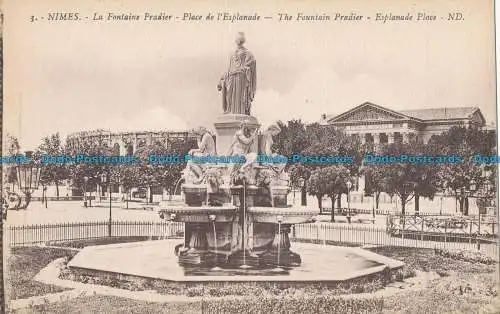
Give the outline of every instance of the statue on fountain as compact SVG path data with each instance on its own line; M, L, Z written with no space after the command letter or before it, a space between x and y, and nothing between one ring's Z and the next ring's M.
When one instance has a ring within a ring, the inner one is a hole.
M290 250L289 234L291 225L307 221L315 212L303 209L289 209L287 198L290 189L288 185L289 180L285 170L287 158L272 151L273 137L282 132L278 125L274 124L261 131L259 121L250 114L256 90L256 62L253 54L244 47L245 38L243 33L239 33L236 39L237 49L231 57L229 67L219 81L218 88L221 93L224 113L214 123L217 136L216 144L210 132L203 128L198 128L195 132L198 136L198 148L188 152L193 157L215 155L217 150L221 158L211 163L200 163L195 160L189 161L184 172L185 182L182 186L185 206L168 205L161 211L172 220L185 222L184 243L178 245L175 250L180 264L188 268L194 266L216 266L223 265L227 267L283 266L292 267L300 265L301 261L300 256Z
M214 139L210 133L205 127L199 127L192 131L198 136L197 144L198 142L198 149L191 149L188 153L189 155L194 157L215 156L216 152L216 148ZM183 175L185 182L189 184L201 184L204 178L207 166L206 164L197 163L189 160L186 165Z
M237 49L231 57L228 71L222 75L218 85L218 90L222 92L222 101L224 114L241 114L250 115L251 103L254 98L256 90L256 61L253 54L244 47L245 39L244 33L239 32L236 41Z
M242 121L240 125L240 129L235 134L231 145L228 152L228 156L244 156L247 161L248 161L251 156L250 151L252 145L257 139L258 131L260 130L256 129L252 134L249 128L247 121ZM252 170L248 167L247 162L241 167L241 164L231 163L229 166L229 171L232 181L238 180L238 176L247 178L247 183L252 184L253 180L252 176L247 173L247 170Z

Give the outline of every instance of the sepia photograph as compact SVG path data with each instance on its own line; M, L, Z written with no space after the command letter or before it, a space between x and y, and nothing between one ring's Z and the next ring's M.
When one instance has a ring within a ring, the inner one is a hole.
M498 154L495 28L495 2L486 0L274 1L172 1L93 0L74 2L58 0L1 0L1 50L2 68L1 145L2 263L1 313L499 313Z

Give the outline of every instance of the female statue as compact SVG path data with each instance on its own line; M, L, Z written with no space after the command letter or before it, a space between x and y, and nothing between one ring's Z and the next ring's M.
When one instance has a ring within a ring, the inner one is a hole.
M231 57L228 71L222 75L218 85L218 90L222 92L223 109L225 114L241 114L250 115L251 103L254 99L256 88L256 61L252 53L243 46L245 39L244 34L240 32L236 40L237 48L235 52Z

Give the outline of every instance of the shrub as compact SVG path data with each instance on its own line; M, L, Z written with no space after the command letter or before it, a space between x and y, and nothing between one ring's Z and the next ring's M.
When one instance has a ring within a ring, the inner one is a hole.
M230 299L203 301L202 307L205 313L283 313L291 314L298 313L302 314L309 313L381 313L383 306L383 300L374 298L368 299L345 299L328 296L312 296L308 297L303 295L301 296L273 297L263 297L259 296L243 299Z
M495 264L496 262L494 259L486 255L479 251L461 250L455 250L435 249L434 251L436 255L437 255L467 262L478 263L489 265Z
M403 266L403 267L397 270L393 273L393 275L392 279L395 281L401 282L408 278L414 277L416 276L416 272L414 268L410 267Z

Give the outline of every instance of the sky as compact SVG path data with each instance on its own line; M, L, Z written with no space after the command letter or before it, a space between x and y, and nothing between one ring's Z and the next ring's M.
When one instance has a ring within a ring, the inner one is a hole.
M366 1L334 1L327 7L321 2L289 1L272 5L257 1L253 5L237 2L230 7L223 1L204 2L187 1L182 7L171 2L152 1L140 3L128 1L89 1L84 8L57 1L38 2L23 0L7 1L4 38L5 82L4 126L7 132L18 137L23 148L35 148L40 142L42 137L59 131L64 138L68 133L102 128L117 132L128 130L183 130L201 125L213 129L213 121L222 114L222 101L216 87L220 76L227 68L237 32L245 32L247 40L246 47L253 52L257 62L257 90L251 113L264 125L280 120L300 119L306 122L318 121L323 113L338 114L367 101L395 110L424 108L478 106L490 125L496 119L493 26L493 13L489 1L442 1L439 8L431 0L415 6L412 1L379 1L377 5ZM83 16L91 16L96 12L142 13L148 11L154 13L165 12L176 15L191 12L205 15L209 12L237 12L275 16L272 20L253 22L105 22L29 22L29 15L43 16L58 11L76 11ZM405 23L355 22L278 22L275 14L286 11L294 17L298 11L309 14L341 12L375 16L377 12L399 14L425 12L447 17L447 13L459 11L465 16L462 22Z

